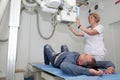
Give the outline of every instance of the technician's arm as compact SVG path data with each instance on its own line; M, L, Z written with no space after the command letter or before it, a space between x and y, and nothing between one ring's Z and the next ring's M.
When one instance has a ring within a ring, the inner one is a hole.
M80 24L80 20L77 18L76 17L76 22L77 26L81 26L79 28L86 33L90 35L95 35L100 33L95 29L89 29L85 27Z
M79 36L83 36L83 33L75 30L69 23L68 26L70 30L74 35Z

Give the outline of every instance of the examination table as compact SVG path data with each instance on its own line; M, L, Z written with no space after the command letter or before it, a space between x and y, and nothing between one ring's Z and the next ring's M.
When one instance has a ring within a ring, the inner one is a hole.
M34 68L38 71L36 72L39 72L39 76L38 74L39 78L40 76L46 80L120 80L120 73L116 72L113 74L105 74L101 76L88 76L84 75L76 76L71 76L64 73L59 69L55 68L54 67L50 65L38 64L32 64L33 68ZM44 79L40 79L36 78L38 80L42 80Z

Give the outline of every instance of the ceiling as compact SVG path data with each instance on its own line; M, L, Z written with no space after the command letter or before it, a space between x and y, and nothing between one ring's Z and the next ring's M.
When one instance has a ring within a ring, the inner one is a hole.
M88 0L89 5L86 6L84 5L81 6L81 10L85 11L90 9L91 8L95 5L103 1L104 0Z

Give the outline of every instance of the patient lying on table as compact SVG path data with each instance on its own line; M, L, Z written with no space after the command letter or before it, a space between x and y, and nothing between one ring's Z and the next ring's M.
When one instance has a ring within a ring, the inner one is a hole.
M49 65L51 63L53 67L58 68L59 68L65 73L71 75L76 75L74 76L83 75L92 75L99 76L105 74L110 74L114 73L115 69L115 68L114 64L110 61L97 61L90 55L86 53L83 53L81 54L77 52L70 52L67 46L66 45L62 45L61 48L61 52L57 54L52 48L51 46L47 44L47 45L44 46L44 60L46 65ZM106 70L101 70L104 69Z

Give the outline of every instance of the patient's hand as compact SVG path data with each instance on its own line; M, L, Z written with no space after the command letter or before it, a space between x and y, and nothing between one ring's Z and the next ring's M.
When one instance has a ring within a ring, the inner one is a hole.
M96 70L94 69L90 69L90 73L95 76L99 76L103 75L103 71L100 69Z
M114 73L115 70L114 67L109 67L105 70L105 74L110 74Z

